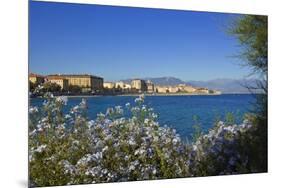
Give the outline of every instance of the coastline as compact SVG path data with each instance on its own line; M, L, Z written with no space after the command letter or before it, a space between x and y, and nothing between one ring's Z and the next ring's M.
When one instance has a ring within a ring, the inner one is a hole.
M221 94L216 94L198 93L160 93L154 94L150 93L146 93L145 96L212 96L223 95L220 93ZM111 97L115 96L117 97L128 96L137 97L144 93L139 93L135 94L125 94L107 95L55 95L55 97L61 96L65 96L69 98L82 98L101 97L107 97L107 96ZM44 97L40 97L36 96L38 97L29 97L32 98L42 98Z
M146 93L145 96L152 96L150 97L157 96L167 97L172 96L212 96L229 95L248 95L252 93L215 93L211 94L203 93L158 93L156 94ZM128 97L132 96L133 97L137 97L142 94L140 93L138 94L125 94L107 95L54 95L56 96L54 97L65 96L69 98L84 98L101 97ZM37 96L35 97L29 97L32 98L43 98L45 97Z

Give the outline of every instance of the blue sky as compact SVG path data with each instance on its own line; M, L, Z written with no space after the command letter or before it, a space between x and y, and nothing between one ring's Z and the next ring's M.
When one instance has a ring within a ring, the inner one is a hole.
M67 73L86 73L100 76L109 81L114 81L129 78L172 76L185 80L207 80L219 78L231 78L238 79L248 75L250 71L240 65L241 61L232 57L237 54L240 48L237 40L225 33L226 26L236 15L215 13L153 9L74 4L42 2L30 2L29 43L30 52L29 61L29 71L40 74Z

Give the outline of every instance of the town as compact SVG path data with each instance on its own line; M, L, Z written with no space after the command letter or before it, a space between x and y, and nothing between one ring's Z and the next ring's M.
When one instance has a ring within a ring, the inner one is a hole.
M154 95L178 95L199 94L221 94L221 92L216 90L206 89L208 88L195 87L187 84L171 85L158 85L149 80L137 79L133 79L128 83L123 81L111 82L104 82L104 78L96 76L87 74L55 74L43 76L38 74L30 73L29 76L30 92L31 96L39 96L47 92L51 92L57 95L128 95L144 93Z

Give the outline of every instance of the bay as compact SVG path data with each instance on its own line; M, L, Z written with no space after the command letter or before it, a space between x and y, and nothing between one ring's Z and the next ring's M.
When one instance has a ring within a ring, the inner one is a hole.
M223 94L221 95L196 95L174 96L145 96L145 103L148 107L152 107L158 115L158 121L161 126L167 125L167 126L175 129L183 139L190 139L194 131L193 125L197 122L194 121L194 116L198 116L198 121L203 131L206 132L211 128L212 128L216 119L225 120L227 113L232 113L235 118L235 123L241 124L245 113L253 111L253 105L255 101L255 95L249 94ZM125 104L129 102L133 106L136 96L100 96L98 97L86 97L88 108L88 115L90 119L95 119L97 114L101 112L105 113L107 108L117 106L119 105L125 108ZM68 103L64 108L64 112L68 112L73 107L81 102L82 97L71 97L68 99ZM39 98L32 98L30 101L30 105L40 107L45 99Z

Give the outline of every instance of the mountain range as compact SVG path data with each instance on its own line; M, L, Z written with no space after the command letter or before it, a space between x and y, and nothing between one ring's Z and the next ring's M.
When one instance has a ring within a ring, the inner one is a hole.
M148 78L140 78L144 80L149 80L153 82L156 85L160 85L162 86L167 85L174 86L180 84L184 84L191 85L195 87L202 87L214 90L218 90L222 92L223 93L250 93L249 89L246 87L253 87L257 86L257 82L259 82L259 80L255 79L233 79L225 78L215 79L204 81L198 81L194 80L184 81L178 78L174 77L160 77L152 78L146 77ZM120 80L126 83L130 83L133 79L128 79L124 80ZM259 92L261 91L257 91L255 92Z

